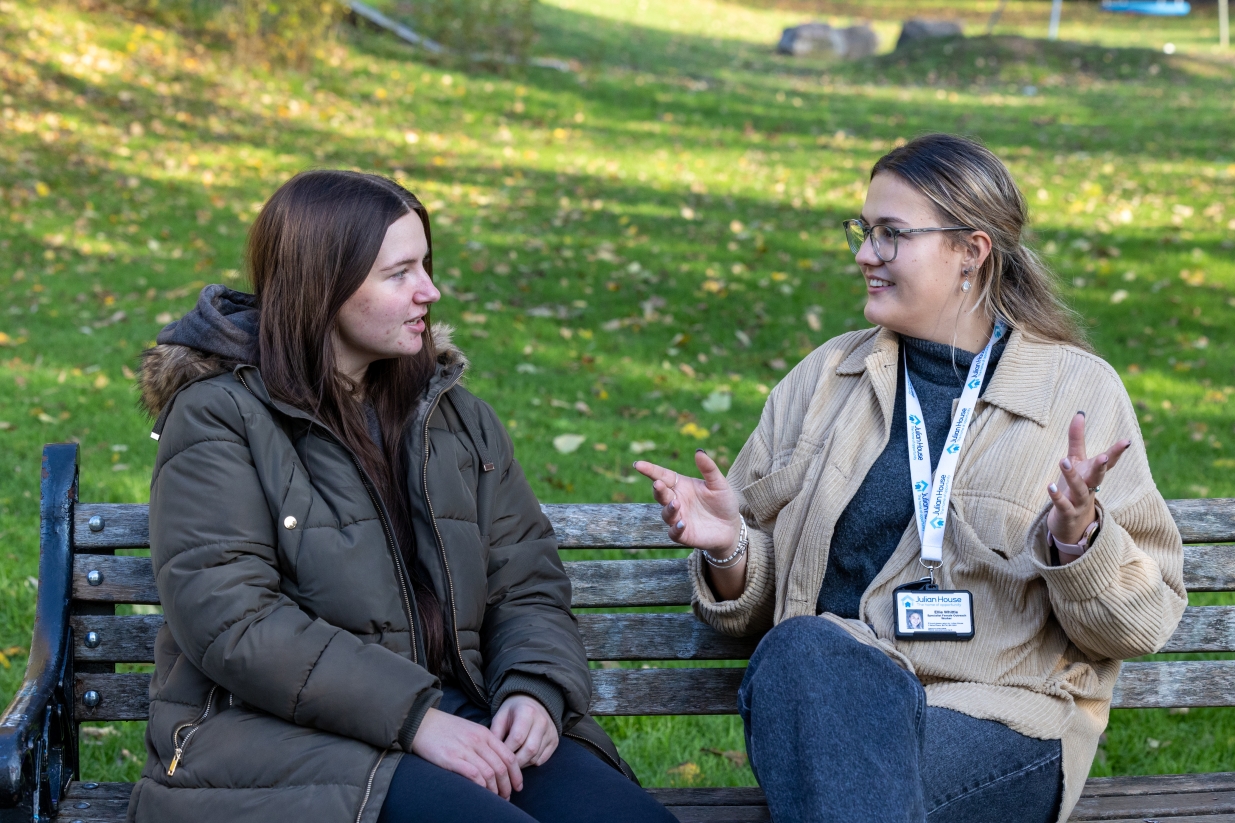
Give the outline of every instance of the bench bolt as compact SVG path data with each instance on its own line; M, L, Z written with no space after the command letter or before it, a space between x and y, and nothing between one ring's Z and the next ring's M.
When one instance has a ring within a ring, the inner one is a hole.
M105 523L104 519L99 515L92 515L88 521L88 526L91 532L100 532L104 529Z
M75 808L80 809L85 809L90 807L89 803L85 801L80 801L75 804Z
M92 709L98 706L101 701L101 695L95 690L88 690L83 695L82 699L85 706Z
M85 646L92 649L96 648L100 645L101 641L99 634L95 631L88 631L85 636Z
M92 586L99 586L103 581L103 576L101 572L97 570L90 570L87 574L87 582Z
M98 789L99 784L95 782L90 782L88 783L81 784L82 788L89 790Z

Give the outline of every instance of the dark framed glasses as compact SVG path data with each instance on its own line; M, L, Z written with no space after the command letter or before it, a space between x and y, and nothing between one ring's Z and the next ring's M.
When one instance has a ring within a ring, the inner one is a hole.
M869 238L876 256L885 263L895 260L898 250L898 239L901 234L953 231L975 231L971 227L963 226L900 229L884 225L868 225L860 219L850 219L842 222L849 248L854 255L858 253L865 241Z

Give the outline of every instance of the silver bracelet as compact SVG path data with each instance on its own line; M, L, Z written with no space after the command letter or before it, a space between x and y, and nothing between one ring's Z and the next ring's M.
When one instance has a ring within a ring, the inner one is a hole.
M743 518L736 547L729 556L718 560L714 559L708 551L702 550L705 561L714 568L731 568L737 564L746 552L749 544L749 535L747 526Z

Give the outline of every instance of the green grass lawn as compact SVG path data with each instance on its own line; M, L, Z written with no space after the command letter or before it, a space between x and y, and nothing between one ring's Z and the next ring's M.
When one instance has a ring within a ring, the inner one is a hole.
M535 69L503 75L432 63L382 33L345 29L300 73L235 63L228 54L146 21L35 0L0 0L0 552L0 698L6 702L21 679L36 593L39 455L44 442L74 439L82 446L82 500L145 501L155 447L133 391L138 352L211 281L244 287L239 258L247 226L265 198L292 173L311 166L359 168L394 175L423 198L433 215L438 281L446 295L434 319L450 322L475 365L469 386L496 406L543 501L650 501L629 467L636 452L681 470L701 445L727 466L753 428L768 390L801 357L837 333L863 326L864 288L838 226L860 208L870 165L897 142L931 129L975 134L1007 161L1034 206L1035 244L1053 265L1100 352L1118 369L1138 408L1155 476L1166 497L1235 496L1235 335L1235 61L1216 51L1216 12L1207 4L1180 21L1105 16L1089 3L1067 3L1061 43L1044 42L1049 2L1010 3L993 38L980 36L995 1L812 3L699 0L549 0L537 7L538 54L571 61L571 72ZM1094 774L1235 770L1235 711L1116 711ZM605 720L646 785L752 783L741 759L741 727L734 717ZM885 42L878 56L853 64L776 57L770 50L782 27L813 17L839 22L869 17ZM142 724L106 724L85 739L85 776L133 780L140 769ZM970 39L891 53L900 20L911 13L964 19ZM554 449L561 434L586 438L572 453ZM1235 602L1208 595L1193 603Z

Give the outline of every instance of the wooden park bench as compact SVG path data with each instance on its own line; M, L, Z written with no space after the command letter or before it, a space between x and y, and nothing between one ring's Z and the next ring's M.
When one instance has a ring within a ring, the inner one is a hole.
M122 821L132 784L85 782L79 768L79 724L85 721L144 720L148 710L148 673L116 673L117 663L151 663L155 635L164 618L157 614L115 615L116 605L160 603L148 557L115 555L116 550L148 547L148 506L82 503L77 500L77 446L48 445L43 452L40 562L36 617L25 681L0 721L0 805L0 820L45 821ZM579 625L591 661L650 661L650 668L595 668L592 712L597 715L733 714L743 668L657 667L656 661L740 661L748 658L756 642L719 635L687 613L616 613L580 612ZM1214 823L1235 821L1235 773L1091 779L1071 821ZM576 608L661 607L688 605L691 593L683 558L566 561ZM1112 705L1125 708L1235 706L1235 660L1125 663ZM1189 591L1235 591L1235 546L1213 545L1235 540L1235 500L1176 500L1168 503L1185 541L1185 579ZM671 547L654 505L545 505L564 551L609 548L639 550ZM652 789L681 821L760 821L770 819L759 788L697 788ZM1235 652L1235 607L1191 607L1164 652Z

